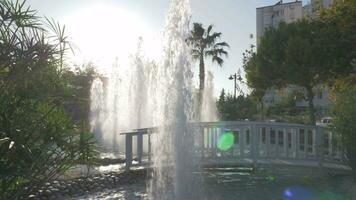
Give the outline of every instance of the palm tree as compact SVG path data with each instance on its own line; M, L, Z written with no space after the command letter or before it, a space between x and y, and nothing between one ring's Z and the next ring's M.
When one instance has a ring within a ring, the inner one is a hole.
M204 90L205 74L205 67L204 58L208 57L211 58L213 63L216 62L219 66L223 66L224 61L222 56L228 57L228 52L223 48L229 47L228 43L224 42L218 42L218 39L220 39L222 34L221 32L212 32L213 25L209 25L206 30L201 23L193 23L193 28L191 31L190 35L187 40L189 44L190 44L192 48L191 52L194 60L199 60L199 80L200 78L199 85L199 105L201 105L203 90Z

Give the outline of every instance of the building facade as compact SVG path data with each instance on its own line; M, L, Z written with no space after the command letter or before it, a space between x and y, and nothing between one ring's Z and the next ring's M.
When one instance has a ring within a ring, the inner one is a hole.
M303 17L303 13L302 2L300 1L291 2L287 3L284 3L281 1L276 4L271 6L269 6L261 7L256 9L257 13L256 20L257 40L257 44L259 43L259 39L264 35L266 29L272 27L276 28L282 22L290 23L302 18Z
M311 0L311 2L303 7L303 14L305 17L312 18L312 19L316 17L317 11L319 7L325 8L329 8L333 4L333 0Z
M271 28L271 27L276 28L282 22L291 23L303 18L304 17L313 19L316 15L316 12L319 7L323 7L326 8L331 6L334 0L313 0L308 4L303 7L302 2L297 0L292 2L283 3L283 1L280 1L274 5L262 7L256 9L256 16L257 46L266 29ZM303 94L307 94L306 93L303 88L295 86L291 86L280 90L276 90L272 88L267 90L263 98L263 102L266 107L272 106L281 101L286 97L292 93L292 91L298 91ZM315 96L313 101L315 106L325 110L329 105L329 101L327 89L322 86L318 86L320 87L314 88ZM304 100L299 100L295 103L297 107L308 107L308 103Z

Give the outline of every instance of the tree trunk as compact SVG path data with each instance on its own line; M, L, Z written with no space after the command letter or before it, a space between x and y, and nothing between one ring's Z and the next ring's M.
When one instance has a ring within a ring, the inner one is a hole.
M200 57L199 68L199 86L198 103L198 120L199 122L201 118L201 114L203 99L203 95L205 84L205 71L204 56L202 53Z
M307 96L308 106L309 116L309 120L311 125L315 125L316 123L315 115L315 111L313 99L314 99L314 94L312 90L312 87L310 86L306 86L308 87L304 87L306 88Z
M205 84L204 86L205 82L205 68L204 59L203 55L200 56L199 71L199 76L200 80L199 87L200 92L202 92L204 90Z

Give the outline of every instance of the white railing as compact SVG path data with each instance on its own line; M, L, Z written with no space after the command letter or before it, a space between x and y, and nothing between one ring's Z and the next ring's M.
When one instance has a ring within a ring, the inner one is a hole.
M345 155L343 149L340 144L338 136L329 131L325 128L318 126L303 125L297 124L242 121L235 121L233 122L211 122L193 123L191 124L194 129L194 154L202 159L216 159L220 162L224 162L224 160L232 160L237 163L242 159L246 158L256 162L261 159L270 159L316 161L321 166L323 162L345 164ZM132 164L132 143L133 137L137 137L137 159L138 163L142 163L143 148L143 135L147 134L148 150L148 161L150 161L151 149L151 141L150 143L151 134L156 132L156 128L151 128L147 129L139 129L129 133L122 133L126 138L126 166L128 170ZM234 134L234 144L227 150L222 150L218 148L219 138L228 132Z

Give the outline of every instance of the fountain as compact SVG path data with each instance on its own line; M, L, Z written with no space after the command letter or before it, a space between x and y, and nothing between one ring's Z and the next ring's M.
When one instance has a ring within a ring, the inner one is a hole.
M173 0L166 19L166 23L164 35L164 55L158 71L159 83L157 98L158 105L156 122L160 125L159 133L155 135L153 142L153 177L149 186L150 199L191 199L192 190L188 175L192 161L189 150L192 146L192 131L189 131L188 122L191 118L193 109L192 90L192 79L193 75L191 70L189 50L186 42L189 32L190 9L188 0Z
M216 105L216 100L214 97L214 86L213 82L214 80L214 76L211 71L208 71L206 80L206 84L204 88L203 94L202 107L200 115L201 116L200 119L202 122L213 122L218 121L217 113L218 115L218 113Z
M104 145L105 149L109 152L121 152L125 149L123 139L117 135L121 132L129 131L133 129L153 126L153 119L151 115L155 107L154 98L156 79L155 75L156 65L153 61L148 61L143 55L141 50L143 41L140 37L137 47L136 53L129 58L130 62L128 67L121 67L117 58L108 76L105 81L99 78L93 81L91 92L91 114L90 118L92 131Z
M162 58L158 61L149 61L142 52L143 39L139 39L136 53L130 57L129 66L123 66L119 64L119 59L115 62L107 79L94 79L91 90L91 114L90 118L92 130L108 149L112 152L125 150L123 138L119 138L118 133L140 128L158 127L157 133L151 135L152 149L152 173L148 181L140 179L137 183L125 184L111 190L102 191L94 196L93 199L107 199L107 197L127 199L137 199L138 195L144 199L160 200L221 199L286 199L305 199L308 195L308 199L318 199L310 196L321 196L320 191L329 191L330 186L317 179L312 182L305 184L303 177L292 177L288 174L275 176L264 170L258 170L252 171L248 168L217 168L198 171L196 167L199 161L193 154L193 147L206 144L208 150L215 144L222 131L226 130L226 127L217 127L220 131L210 132L206 129L193 137L195 131L193 118L197 116L194 107L197 102L194 103L193 77L190 55L190 50L186 43L186 39L189 33L189 25L190 15L189 0L172 0L170 9L167 15L165 28L163 34ZM200 120L207 122L217 120L217 111L213 94L213 76L209 71L203 93L202 110ZM234 140L229 138L227 148L219 148L220 154L211 154L211 156L234 156L234 153L227 152L232 146L236 146ZM239 141L258 141L250 137L253 126L248 131L249 139ZM274 145L281 146L279 142L279 137L274 140ZM236 121L237 127L241 128L241 123ZM286 127L279 130L291 130ZM274 147L271 142L267 147ZM338 184L331 183L333 188ZM235 148L241 150L242 145ZM87 195L81 199L89 199ZM330 191L324 195L330 196ZM204 142L204 138L211 138ZM130 182L132 177L128 176ZM252 150L253 145L249 145ZM297 185L306 185L302 187Z
M153 165L153 177L148 186L148 192L151 199L191 199L192 189L189 180L192 163L190 149L193 143L192 131L189 132L188 121L192 120L193 102L192 96L193 92L192 80L193 76L190 63L190 50L186 42L189 32L190 9L188 0L172 0L170 9L167 15L165 28L163 34L163 57L157 64L145 58L141 50L143 40L139 40L136 54L130 57L130 67L120 67L117 61L112 68L110 75L105 83L98 79L93 82L91 93L91 122L92 130L105 145L111 146L111 151L124 150L122 139L116 137L117 133L134 129L155 126L159 127L159 133L154 135L152 139Z

